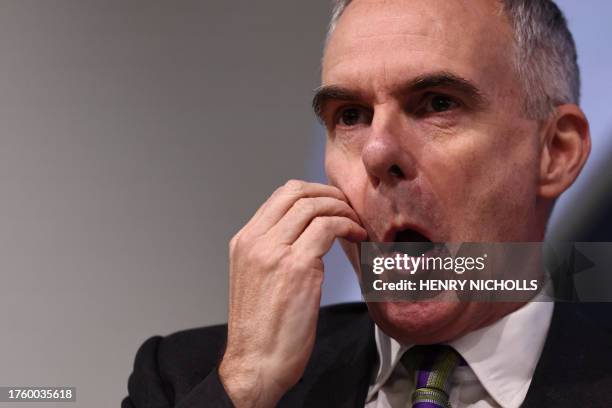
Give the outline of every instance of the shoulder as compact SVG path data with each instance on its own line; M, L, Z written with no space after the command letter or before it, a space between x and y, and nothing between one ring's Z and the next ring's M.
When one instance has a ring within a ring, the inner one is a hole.
M133 371L128 380L129 396L124 399L121 407L128 408L151 406L172 406L177 401L187 401L190 397L194 401L225 401L225 406L231 406L219 380L216 370L224 352L228 327L224 324L180 331L166 336L152 336L140 346L135 358ZM312 358L316 367L313 372L317 373L331 363L330 356L344 355L342 350L351 350L361 356L366 355L360 352L370 341L373 336L364 336L364 331L374 332L364 303L350 303L324 307L320 310L315 347ZM345 356L346 361L351 356Z
M556 303L549 334L558 338L560 345L565 345L565 343L576 343L591 348L599 346L612 350L612 321L609 316L612 315L612 303ZM608 356L612 359L612 353Z
M538 368L547 372L546 378L550 381L567 380L573 377L573 382L576 382L576 373L582 372L584 378L596 375L601 379L606 377L612 379L612 373L610 369L612 365L612 328L609 317L612 312L612 304L600 303L555 303L554 312Z
M612 406L612 370L612 327L609 317L612 312L612 304L596 303L556 303L548 335L529 390L524 406L528 407L551 406L578 406L592 395L597 395L598 406Z
M143 343L136 356L135 368L147 366L148 371L157 371L158 380L167 388L173 390L178 394L186 392L200 382L212 371L216 368L223 354L227 336L227 324L195 328L184 330L165 336L153 336ZM347 333L363 327L360 323L369 319L365 303L347 303L321 307L317 330L317 342L327 342L344 337Z

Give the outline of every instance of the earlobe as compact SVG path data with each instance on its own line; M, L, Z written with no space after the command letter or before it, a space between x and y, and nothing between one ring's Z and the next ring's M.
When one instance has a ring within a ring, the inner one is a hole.
M579 107L575 105L562 105L557 107L553 117L546 127L541 152L540 162L539 195L544 198L555 199L568 188L572 185L582 169L590 153L591 144L588 120Z

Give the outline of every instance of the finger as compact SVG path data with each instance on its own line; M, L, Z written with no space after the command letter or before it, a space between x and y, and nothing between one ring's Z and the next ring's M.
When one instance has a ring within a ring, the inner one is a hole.
M312 221L292 246L292 249L301 254L307 258L315 257L319 258L329 251L335 239L341 237L353 242L360 242L367 238L367 231L354 221L346 217L333 216L315 217Z
M346 217L354 221L359 224L359 218L353 209L344 201L329 197L318 197L314 198L300 198L294 204L276 224L270 229L266 235L278 242L286 244L292 244L304 231L314 218L324 216L337 216Z
M260 208L256 214L248 224L251 232L256 235L261 235L265 233L277 223L295 203L300 198L328 196L343 201L347 200L342 191L335 187L317 183L312 183L296 180L290 180L286 184L275 191L272 195Z

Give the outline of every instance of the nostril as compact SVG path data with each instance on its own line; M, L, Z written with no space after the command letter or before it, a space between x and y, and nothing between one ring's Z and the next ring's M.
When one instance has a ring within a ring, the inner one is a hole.
M389 172L392 176L402 178L404 177L404 174L400 167L396 165L392 165L389 169Z

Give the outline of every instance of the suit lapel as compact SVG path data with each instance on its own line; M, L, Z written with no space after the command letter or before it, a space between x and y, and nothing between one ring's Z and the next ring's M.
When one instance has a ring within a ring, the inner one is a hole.
M556 358L555 351L559 349L559 343L558 332L562 323L560 315L560 308L557 303L554 310L550 326L542 352L534 373L530 387L523 403L522 407L528 408L545 407L550 392L551 384L556 383L555 374L555 370L550 370L550 363ZM553 377L548 377L551 373Z

